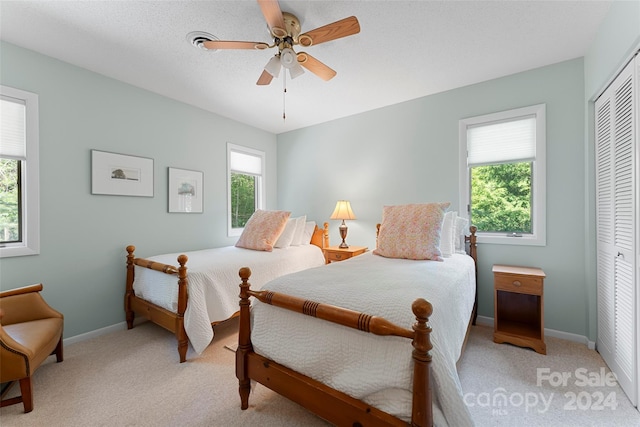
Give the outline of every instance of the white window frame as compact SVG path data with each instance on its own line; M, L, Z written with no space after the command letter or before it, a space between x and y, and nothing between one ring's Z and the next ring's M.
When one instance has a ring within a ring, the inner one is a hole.
M234 152L260 157L261 161L261 175L257 175L257 182L256 189L257 193L256 198L256 209L264 209L266 197L265 192L265 187L266 153L262 151L234 144L230 143L227 143L227 220L228 230L227 235L230 237L240 236L245 228L232 228L231 197L231 153Z
M459 166L460 180L460 215L469 219L470 215L469 209L471 192L470 183L470 170L467 163L467 128L482 125L487 125L497 122L511 120L534 115L536 119L536 156L532 164L532 234L526 234L516 236L499 233L490 233L477 231L478 243L545 246L546 241L546 104L541 104L459 120L460 162Z
M0 95L16 99L23 103L26 108L25 126L26 152L26 160L21 160L22 200L21 199L22 242L0 244L0 258L40 254L39 169L39 118L38 95L33 93L6 86L0 84Z

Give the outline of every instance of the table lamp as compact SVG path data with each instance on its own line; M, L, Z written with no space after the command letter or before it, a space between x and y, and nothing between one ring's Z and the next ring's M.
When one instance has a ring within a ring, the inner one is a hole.
M335 220L342 220L342 223L339 228L342 242L339 246L341 248L349 248L345 240L347 235L347 227L344 220L355 220L356 218L351 208L349 201L343 200L339 200L336 205L335 209L330 218L330 219Z

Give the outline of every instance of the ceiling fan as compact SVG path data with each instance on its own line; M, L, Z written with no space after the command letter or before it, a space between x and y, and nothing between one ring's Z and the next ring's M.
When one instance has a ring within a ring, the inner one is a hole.
M306 52L295 53L294 46L308 47L359 33L360 29L359 23L356 17L352 16L315 29L301 34L300 22L297 17L290 13L282 12L277 0L257 0L265 18L273 40L273 44L262 42L210 40L201 42L206 49L251 49L264 50L270 48L277 47L278 51L275 56L270 59L257 81L257 85L269 85L274 77L278 78L281 68L289 69L290 78L296 78L304 73L302 66L327 82L336 75L335 71Z

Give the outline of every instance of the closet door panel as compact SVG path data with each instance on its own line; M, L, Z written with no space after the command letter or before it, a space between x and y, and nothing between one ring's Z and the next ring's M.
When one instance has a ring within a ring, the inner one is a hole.
M596 128L595 132L596 142L596 209L597 231L597 279L598 323L597 348L605 360L613 360L615 353L615 343L614 264L614 253L613 176L612 112L611 107L610 90L607 90L596 104Z
M636 132L638 90L636 78L636 63L632 61L605 92L596 103L596 184L597 224L598 338L597 342L598 350L616 376L621 386L633 403L637 405L638 383L638 324L637 320L638 296L636 270L638 237L637 220L637 137Z

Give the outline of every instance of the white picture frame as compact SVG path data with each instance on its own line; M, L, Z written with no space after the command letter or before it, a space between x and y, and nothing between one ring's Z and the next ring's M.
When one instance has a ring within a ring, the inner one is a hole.
M148 197L154 197L154 160L150 158L120 154L96 150L91 150L91 171L92 179L91 194L98 195L114 195Z
M191 170L168 167L168 211L171 213L203 213L203 172Z

